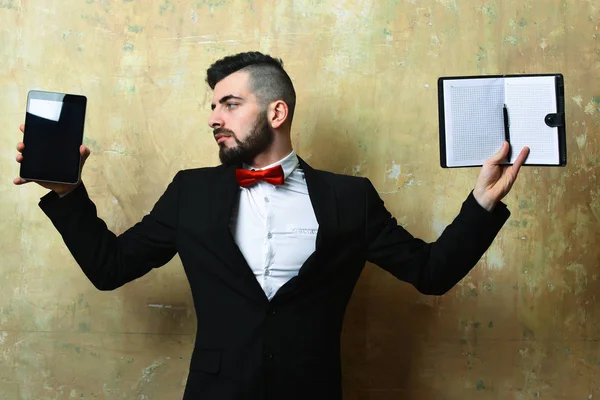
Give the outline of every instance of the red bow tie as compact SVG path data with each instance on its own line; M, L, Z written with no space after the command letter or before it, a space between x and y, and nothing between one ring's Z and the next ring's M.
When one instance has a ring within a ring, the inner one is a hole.
M280 185L284 183L284 172L280 164L276 166L268 169L260 170L249 170L240 168L236 169L236 178L238 182L241 187L247 187L252 185L258 181L264 181L271 184L276 185Z

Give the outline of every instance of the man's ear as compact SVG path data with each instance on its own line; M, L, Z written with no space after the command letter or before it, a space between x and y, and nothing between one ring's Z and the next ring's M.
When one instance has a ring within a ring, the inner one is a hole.
M283 100L278 100L268 105L268 110L267 114L270 126L274 129L278 129L287 121L288 117L289 110L287 105Z

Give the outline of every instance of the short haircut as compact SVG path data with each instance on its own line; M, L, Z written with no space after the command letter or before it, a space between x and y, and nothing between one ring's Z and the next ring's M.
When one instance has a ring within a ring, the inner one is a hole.
M296 94L291 79L283 67L283 61L258 52L246 52L225 57L213 63L207 71L206 81L213 91L216 84L226 77L236 72L249 72L249 89L257 98L263 109L269 104L278 100L282 100L287 104L289 112L289 121L292 122L296 100Z

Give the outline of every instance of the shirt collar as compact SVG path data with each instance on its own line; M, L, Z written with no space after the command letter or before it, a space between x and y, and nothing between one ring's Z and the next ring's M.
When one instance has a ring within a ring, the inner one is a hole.
M253 168L249 165L244 163L242 166L245 169L264 170L278 165L282 165L281 166L284 172L284 180L299 166L299 161L297 155L293 149L287 156L280 160L276 162L261 168Z

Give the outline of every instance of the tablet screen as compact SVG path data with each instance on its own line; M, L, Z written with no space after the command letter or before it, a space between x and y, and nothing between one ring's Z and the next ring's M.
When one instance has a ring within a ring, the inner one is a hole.
M78 95L35 91L29 91L23 141L25 146L20 174L23 179L76 184L79 179L80 157L79 148L83 140L83 136L86 106L86 97Z

